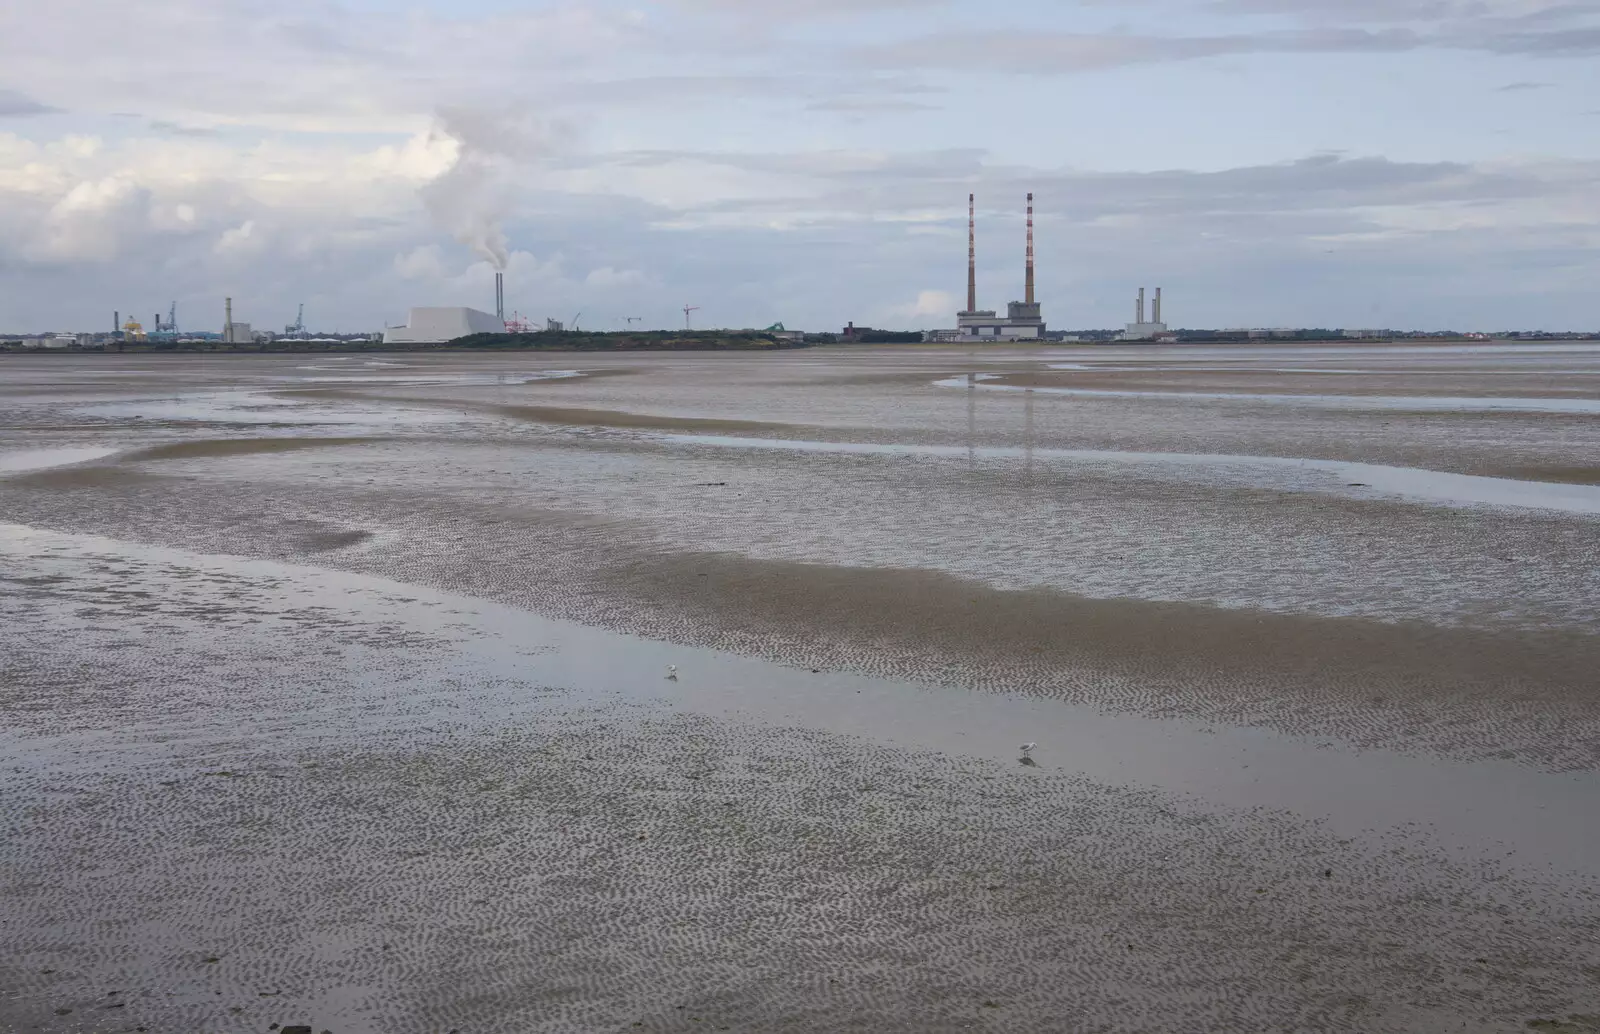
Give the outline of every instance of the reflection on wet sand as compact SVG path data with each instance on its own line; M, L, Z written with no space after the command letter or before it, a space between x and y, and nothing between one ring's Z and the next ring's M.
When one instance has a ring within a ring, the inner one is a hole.
M1444 361L1460 397L1494 398L1509 377L1561 370L1565 389L1600 377L1595 351L1309 349L992 351L915 349L648 358L406 355L403 368L271 358L6 358L0 399L0 747L13 780L0 804L0 864L10 923L0 924L0 1030L263 1030L306 1022L338 1034L708 1029L821 1031L1059 1030L1424 1032L1586 1028L1600 915L1600 732L1597 526L1588 479L1600 432L1578 414L1214 405L1217 367L1245 366L1259 395L1297 394L1330 370L1375 370L1393 392ZM984 391L985 378L1111 363L1191 390L1188 400Z

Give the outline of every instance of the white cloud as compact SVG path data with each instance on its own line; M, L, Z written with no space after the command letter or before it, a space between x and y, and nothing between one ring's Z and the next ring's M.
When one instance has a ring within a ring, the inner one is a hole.
M618 270L609 266L591 270L584 279L585 287L600 291L611 291L644 285L649 282L649 278L642 272L637 270Z
M914 302L891 308L888 313L898 324L914 326L942 326L953 321L953 315L960 306L954 295L946 291L935 289L925 289L919 292Z
M446 269L443 254L437 244L418 246L394 258L395 273L408 280L438 280L446 277Z
M139 229L148 201L146 193L130 180L116 175L102 179L77 183L53 204L36 226L24 254L35 261L52 264L75 262L107 262L117 258L122 237Z
M267 245L266 234L258 231L256 220L247 220L241 224L223 232L214 249L219 256L238 258L262 253Z

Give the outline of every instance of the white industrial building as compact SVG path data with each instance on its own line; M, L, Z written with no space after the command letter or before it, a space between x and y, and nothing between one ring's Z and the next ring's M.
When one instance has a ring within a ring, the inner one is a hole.
M501 334L507 332L504 321L489 313L465 307L416 307L410 309L407 322L404 326L386 328L383 338L385 344L442 344L474 334L487 333Z
M1139 289L1137 300L1136 321L1127 325L1120 339L1126 341L1152 340L1165 336L1169 333L1167 326L1162 320L1162 289L1158 287L1155 292L1152 319L1147 322L1145 317L1146 307L1146 296L1144 287Z

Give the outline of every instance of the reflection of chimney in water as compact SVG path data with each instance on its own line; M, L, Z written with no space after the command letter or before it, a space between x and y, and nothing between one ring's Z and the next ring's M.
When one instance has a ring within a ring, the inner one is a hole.
M1025 484L1030 500L1033 486L1034 425L1034 390L1028 387L1025 391Z

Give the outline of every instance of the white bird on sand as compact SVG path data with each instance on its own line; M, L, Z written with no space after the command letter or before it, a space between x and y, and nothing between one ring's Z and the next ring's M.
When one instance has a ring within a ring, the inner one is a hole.
M1030 742L1022 745L1019 749L1024 756L1029 756L1037 745L1035 742Z
M668 673L666 679L676 681L678 678L676 665L668 665L667 668Z

